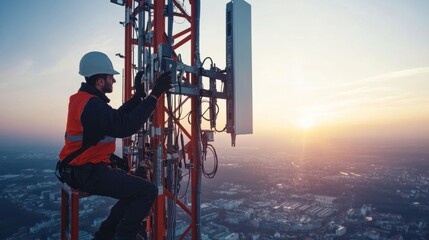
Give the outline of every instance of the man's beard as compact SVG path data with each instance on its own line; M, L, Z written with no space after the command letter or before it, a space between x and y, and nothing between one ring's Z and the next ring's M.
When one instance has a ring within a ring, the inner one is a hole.
M105 85L102 89L104 93L111 93L113 89L113 87L114 86L110 85L111 86Z

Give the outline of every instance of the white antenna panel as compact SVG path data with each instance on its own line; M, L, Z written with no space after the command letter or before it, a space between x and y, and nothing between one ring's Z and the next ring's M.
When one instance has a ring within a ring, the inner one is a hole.
M234 128L227 131L237 134L253 134L252 87L252 55L251 32L251 5L243 0L234 0L227 4L226 28L227 42L226 46L227 50L227 68L229 81L232 82L232 97L232 103L227 103L227 109L229 107L227 119L230 127Z

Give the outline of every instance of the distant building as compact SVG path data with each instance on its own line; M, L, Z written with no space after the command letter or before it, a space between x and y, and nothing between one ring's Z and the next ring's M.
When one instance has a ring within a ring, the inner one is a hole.
M290 230L295 231L310 231L318 228L321 227L321 221L314 221L312 222L304 223L300 223L292 225L290 228Z
M92 225L90 226L97 228L101 225L100 224L106 219L103 217L102 218L98 218L94 219Z
M259 240L260 238L260 234L252 234L251 236L251 240Z
M368 230L363 234L367 237L372 240L379 240L381 236L380 232L375 229L371 229L369 230Z
M40 199L45 200L49 200L49 198L51 191L49 190L44 190L46 191L42 191L40 197Z
M260 222L263 221L259 218L254 218L250 220L250 225L254 227L259 228L260 226Z
M61 194L58 190L58 192L51 192L49 195L50 200L55 201L60 199L61 198Z
M346 227L341 225L336 229L336 236L342 236L346 234Z
M365 216L371 212L372 210L372 209L371 205L365 205L365 204L361 207L361 211L360 209L362 215Z
M347 214L346 219L346 221L352 222L356 222L361 220L362 217L360 213L357 209L349 209L346 214Z
M219 208L213 204L205 203L201 205L201 221L204 222L208 222L213 220L217 218L219 214Z
M81 231L80 229L79 234L79 240L89 240L93 239L93 236L89 233L85 231Z
M213 220L217 218L219 215L218 211L212 211L214 212L207 213L203 215L201 213L201 221L203 221L208 222Z
M319 195L315 195L314 197L316 202L321 205L324 206L328 207L332 207L333 205L333 201L337 198L335 197Z
M337 227L337 224L333 221L331 221L328 225L328 229L332 231Z
M213 239L226 240L230 235L230 233L228 232L217 232L215 235L211 236L211 239Z
M205 240L224 239L230 235L231 233L228 228L222 225L211 222L210 223L204 224L202 227L202 234L203 232L202 239Z
M231 234L225 237L224 240L238 240L239 238L239 234L237 233L231 233Z
M55 224L55 220L51 220L47 221L44 221L40 222L29 228L30 233L35 233L39 232L43 229L44 229L48 228Z
M201 235L201 239L204 240L210 240L210 238L207 234L203 233Z
M281 228L281 223L273 220L262 220L259 222L259 226L261 229L268 230L276 230Z
M236 208L242 204L243 202L243 200L231 200L219 199L214 202L215 205L219 207L227 210L231 210Z
M236 209L234 211L226 213L226 221L231 224L239 224L244 222L250 220L251 216L254 212L254 210L253 209L249 209L245 211L244 210Z

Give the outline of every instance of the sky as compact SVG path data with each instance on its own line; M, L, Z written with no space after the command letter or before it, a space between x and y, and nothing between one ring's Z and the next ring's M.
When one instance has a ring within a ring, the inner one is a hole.
M429 2L424 0L401 1L397 0L302 0L248 0L252 7L253 112L254 135L238 136L238 146L248 143L257 144L261 142L292 141L302 138L324 141L331 138L370 139L429 139L429 18ZM123 69L123 61L114 54L124 52L124 28L118 23L124 19L124 9L105 0L90 0L60 1L47 0L43 1L0 1L0 69L2 76L0 83L0 142L63 144L68 97L77 91L83 79L78 73L79 60L87 52L95 50L105 52L111 59L116 69ZM211 56L218 67L225 68L225 10L226 0L201 0L201 58ZM122 100L120 75L112 93L108 95L114 108L119 107ZM228 141L229 137L224 134L219 136L220 141Z

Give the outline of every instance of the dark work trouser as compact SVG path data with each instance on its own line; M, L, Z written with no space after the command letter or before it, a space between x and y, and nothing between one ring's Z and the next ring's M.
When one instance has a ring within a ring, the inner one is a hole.
M113 239L114 235L118 239L134 239L141 222L148 214L152 205L156 199L158 191L156 186L152 183L136 176L128 174L124 170L110 168L107 164L86 164L81 166L73 167L73 172L74 178L79 189L94 195L108 196L119 200L111 209L110 215L107 218L101 225L99 230L95 235L95 239Z

